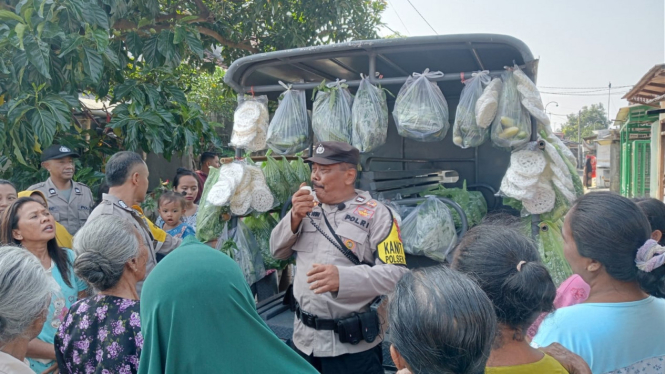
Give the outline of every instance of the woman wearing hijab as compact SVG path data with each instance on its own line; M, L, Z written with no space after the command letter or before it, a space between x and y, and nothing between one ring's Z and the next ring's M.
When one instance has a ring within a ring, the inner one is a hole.
M227 256L190 237L186 239L180 247L168 256L150 273L143 286L141 297L141 317L144 342L139 369L139 374L220 373L316 374L316 370L274 335L257 313L253 296L237 264Z
M66 229L63 225L54 220L55 223L56 239L57 244L62 248L72 248L72 243L73 237ZM27 190L18 193L18 198L29 197L38 202L48 209L47 201L45 195L40 191Z

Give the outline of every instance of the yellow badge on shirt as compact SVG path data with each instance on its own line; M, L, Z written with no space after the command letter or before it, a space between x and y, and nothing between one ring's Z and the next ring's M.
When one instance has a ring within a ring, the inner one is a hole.
M389 235L383 241L378 244L377 251L380 260L386 264L406 265L405 254L401 238L400 230L395 219L393 219L393 223Z

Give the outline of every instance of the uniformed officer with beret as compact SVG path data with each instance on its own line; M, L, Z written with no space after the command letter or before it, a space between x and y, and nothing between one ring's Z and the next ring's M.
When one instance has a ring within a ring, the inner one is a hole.
M302 188L292 196L292 210L283 218L272 232L270 246L272 255L279 259L287 259L296 253L296 272L293 285L296 317L294 323L293 343L297 351L322 373L372 373L383 374L381 343L385 329L384 318L378 318L376 307L381 301L380 296L389 294L403 274L408 271L398 225L389 208L372 198L368 192L354 189L360 151L344 142L321 142L313 147L314 155L306 160L312 166L311 179L313 193Z
M49 172L50 177L44 182L30 186L27 190L37 190L42 192L46 197L50 212L56 221L65 227L72 236L84 225L90 214L94 205L94 199L91 191L86 185L73 180L75 169L74 159L79 157L78 153L65 146L54 144L43 151L40 164Z

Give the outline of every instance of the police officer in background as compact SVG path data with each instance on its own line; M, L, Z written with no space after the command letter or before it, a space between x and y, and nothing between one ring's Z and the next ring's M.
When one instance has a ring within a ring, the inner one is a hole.
M91 190L86 185L72 180L75 170L74 158L80 157L77 153L65 146L54 144L42 152L41 165L48 171L50 176L47 181L30 186L27 190L39 190L46 196L50 212L58 223L64 226L72 236L84 225L92 210L94 202Z
M377 310L382 296L390 293L403 274L408 271L397 222L388 208L371 197L369 192L354 189L359 159L359 150L342 142L321 142L314 147L314 156L307 159L312 168L311 178L313 193L302 188L292 196L292 209L279 223L271 234L270 245L272 255L279 259L287 259L296 253L296 272L293 285L296 317L294 323L293 343L297 351L321 373L368 374L383 374L381 341L386 327Z
M112 215L130 222L136 228L149 251L149 255L146 267L146 277L157 264L157 253L167 255L181 244L181 240L173 237L160 230L151 230L151 224L142 213L131 207L135 204L139 204L145 200L149 184L149 172L147 166L139 154L132 152L122 151L113 155L108 161L105 168L106 174L106 182L109 188L108 194L104 194L100 203L93 211L88 222L93 222L96 218L106 215ZM140 294L143 281L137 283L137 290Z

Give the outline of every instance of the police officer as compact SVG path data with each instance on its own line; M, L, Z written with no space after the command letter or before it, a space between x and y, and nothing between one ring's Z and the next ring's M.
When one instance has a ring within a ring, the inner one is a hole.
M47 181L30 186L27 190L39 190L46 196L50 212L54 216L55 220L65 227L72 236L84 225L92 210L94 202L91 190L86 185L72 180L75 170L74 158L80 157L77 153L65 146L54 144L43 151L41 159L43 168L47 169L50 175Z
M293 343L297 351L322 373L383 373L381 343L386 326L381 324L384 320L375 312L380 296L390 293L403 274L408 272L397 222L388 208L371 197L368 192L354 189L360 152L346 143L334 142L321 142L314 147L314 156L307 159L312 165L311 181L314 193L302 188L292 196L292 209L279 223L271 234L270 246L272 255L279 259L287 259L296 253L296 272L293 285L296 314L294 324Z
M180 245L181 240L166 234L163 238L158 237L151 230L150 224L144 216L131 206L144 201L147 193L149 171L141 156L133 152L122 151L113 155L106 164L106 181L109 187L109 194L103 194L101 203L94 209L87 222L92 222L98 217L105 215L113 215L131 222L138 231L150 253L146 267L146 276L157 265L156 253L167 254ZM139 282L136 290L140 293L143 282Z

